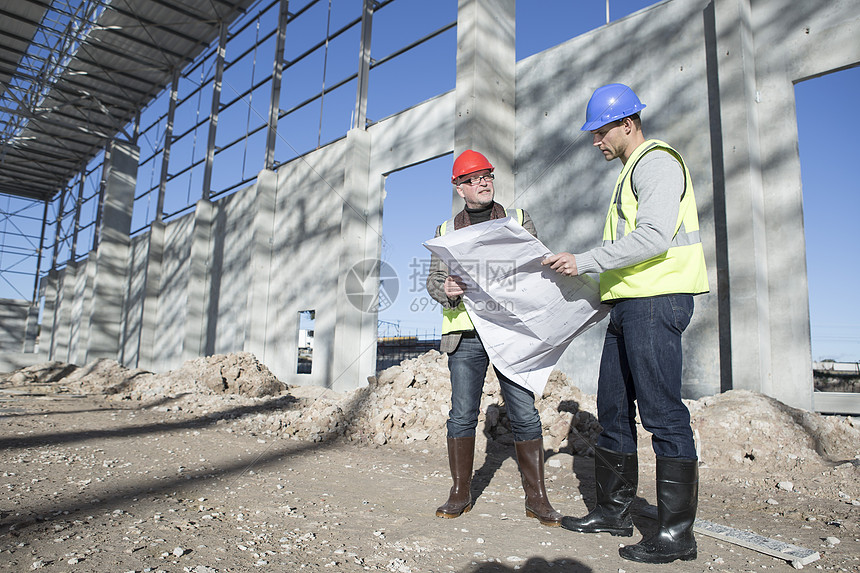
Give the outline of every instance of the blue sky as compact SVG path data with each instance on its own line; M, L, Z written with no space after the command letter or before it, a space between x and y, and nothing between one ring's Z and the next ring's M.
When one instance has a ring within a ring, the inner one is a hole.
M860 120L853 111L860 93L860 68L854 68L798 84L795 89L798 114L798 127L804 203L804 221L806 240L813 360L832 359L839 361L860 361L860 304L852 297L859 280L857 246L860 242L860 228L852 222L854 214L860 213L860 180L851 168L860 156L860 143L854 134L860 126ZM842 216L834 219L835 212Z

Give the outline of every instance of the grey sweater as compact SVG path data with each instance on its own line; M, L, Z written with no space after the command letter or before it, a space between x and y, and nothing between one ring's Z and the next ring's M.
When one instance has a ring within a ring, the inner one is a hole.
M592 249L580 254L574 254L579 274L594 273L626 267L647 260L668 250L673 237L679 211L681 195L684 190L684 173L678 161L664 150L655 150L646 154L635 167L632 178L633 187L638 197L639 206L636 218L636 228L624 237L610 244Z

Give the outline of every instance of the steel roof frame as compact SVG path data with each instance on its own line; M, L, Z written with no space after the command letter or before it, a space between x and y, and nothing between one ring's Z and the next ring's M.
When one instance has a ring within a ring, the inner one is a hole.
M162 152L159 182L139 195L156 198L156 220L177 215L164 212L165 185L172 179L205 162L204 178L211 177L213 156L266 128L265 167L278 168L274 153L277 121L355 79L358 87L352 127L374 123L366 118L367 72L457 25L453 22L378 61L370 58L370 29L372 14L395 0L364 0L362 15L346 23L295 59L276 58L273 72L229 101L222 101L218 91L224 71L275 34L278 54L283 54L285 26L322 0L308 0L291 12L289 0L14 0L0 0L0 201L0 222L14 215L15 208L4 209L10 197L42 203L44 212L38 245L34 231L22 256L37 258L33 302L37 299L44 250L53 270L79 261L78 246L85 250L97 247L100 207L93 222L80 223L80 208L89 201L102 202L104 170L114 141L123 140L134 145L154 126L159 143L150 160ZM280 73L351 28L361 24L359 70L322 90L289 109L279 109ZM194 132L209 122L206 157L176 172L167 172L171 144L184 136L173 132L172 109L204 88L214 92L208 118L189 129ZM273 82L268 119L216 149L212 125L221 112L269 81ZM253 24L253 17L242 25L241 16L268 13L274 7L279 24L230 62L223 58L225 42ZM206 61L216 69L196 89L177 100L177 84ZM170 108L144 130L140 115L166 93L170 93ZM0 279L20 265L20 259L9 263L11 252L0 237ZM246 178L223 189L211 190L209 182L204 180L202 198L211 200L251 181ZM92 246L84 245L78 234L92 227ZM45 251L46 227L54 232L52 252ZM94 193L84 198L85 179ZM169 127L163 134L157 124L164 119ZM101 171L101 184L92 174Z
M136 144L139 112L171 82L176 72L191 63L212 44L221 29L242 15L254 0L17 0L0 3L0 194L10 196L0 204L0 219L4 224L0 250L0 279L11 285L5 274L23 274L19 269L25 259L36 258L37 278L43 252L46 227L55 226L57 235L52 255L52 268L56 266L57 249L71 247L70 262L75 260L79 232L91 225L80 226L79 213L87 167L116 137ZM21 204L44 203L41 233L29 235L14 223ZM49 222L50 210L58 210L55 223ZM65 202L73 205L74 212L64 209ZM51 205L59 194L61 206ZM63 221L71 213L75 221ZM13 285L23 299L25 294Z

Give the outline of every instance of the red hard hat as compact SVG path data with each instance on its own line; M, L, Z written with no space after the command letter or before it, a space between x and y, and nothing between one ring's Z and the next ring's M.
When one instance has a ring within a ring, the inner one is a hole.
M492 172L494 168L492 164L488 161L486 157L480 153L472 150L466 150L456 158L453 165L452 178L452 184L458 178L464 175L483 170L488 170Z

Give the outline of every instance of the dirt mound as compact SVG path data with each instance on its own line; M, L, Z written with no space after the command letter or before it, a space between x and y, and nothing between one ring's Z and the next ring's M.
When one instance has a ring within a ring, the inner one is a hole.
M304 408L282 413L278 430L296 438L320 440L342 437L352 441L382 445L390 442L405 443L420 441L442 444L445 439L445 425L450 405L450 386L446 354L430 351L417 358L407 360L382 372L375 378L371 378L367 387L340 395L316 389L314 399L306 393ZM554 371L550 377L543 396L536 399L536 405L542 417L545 444L548 449L570 453L586 453L600 429L594 416L594 397L584 395L579 389L571 385L563 373ZM486 448L488 443L512 444L513 437L497 379L491 368L485 382L479 417L478 448ZM269 426L273 421L270 415L263 421ZM302 392L297 387L292 392Z
M701 460L705 463L725 466L739 465L754 471L768 471L776 467L789 467L806 462L843 462L856 457L860 451L860 419L851 417L827 416L790 407L770 397L744 390L732 390L727 392L688 403L692 416L694 429L698 431Z
M124 368L112 360L99 360L80 368L60 363L37 365L6 376L7 385L54 384L69 392L106 395L112 400L133 400L168 412L173 408L215 419L247 432L318 442L336 440L378 445L422 442L443 446L451 390L446 355L431 351L387 369L369 379L367 386L342 394L318 387L296 386L288 388L250 353L223 354L189 360L178 369L162 374ZM763 395L740 389L686 403L690 409L701 461L716 467L737 467L754 472L780 471L810 463L826 466L848 461L860 465L860 422L857 418L823 415L795 409ZM589 455L601 429L596 417L596 396L584 394L561 372L554 371L536 405L541 415L545 446L549 454ZM478 447L482 449L514 443L496 374L490 369L486 378L479 417ZM640 427L640 452L650 453L649 434Z
M51 384L58 386L58 390L72 393L108 395L115 398L140 400L145 402L184 395L236 395L256 398L278 395L288 388L249 352L217 355L187 361L178 369L159 374L141 369L129 369L110 359L98 359L82 367L58 362L49 362L28 367L0 377L0 382L7 386L16 387Z
M82 367L76 369L61 381L68 390L80 394L104 394L109 395L125 393L132 390L136 384L148 378L154 377L154 373L139 369L127 369L113 360L107 359L98 359Z
M205 394L238 395L255 398L277 395L287 389L286 384L277 379L272 372L251 353L241 352L240 353L222 354L189 360L178 369L136 385L131 397L137 399L153 396L175 395L186 392L196 392Z
M7 374L0 374L0 381L10 386L22 386L34 384L48 384L56 382L68 376L79 368L75 365L56 361L52 361L26 367Z

